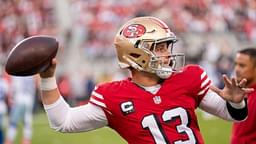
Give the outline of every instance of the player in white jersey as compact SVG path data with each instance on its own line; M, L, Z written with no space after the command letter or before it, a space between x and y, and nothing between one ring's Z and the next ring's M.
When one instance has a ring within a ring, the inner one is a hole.
M3 126L3 122L4 116L6 112L6 106L5 99L8 92L8 85L6 81L3 77L1 67L0 70L0 144L3 144L4 138Z
M31 76L27 77L12 77L12 95L13 103L11 109L10 117L9 119L9 123L6 140L5 144L11 144L14 142L16 135L17 131L17 127L20 121L24 122L23 129L23 140L22 144L29 144L31 143L32 131L33 108L35 95L36 95L36 87L34 78Z

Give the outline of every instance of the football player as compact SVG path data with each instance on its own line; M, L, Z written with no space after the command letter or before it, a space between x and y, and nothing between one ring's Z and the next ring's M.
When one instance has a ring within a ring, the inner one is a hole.
M12 76L11 78L12 86L11 84L12 92L12 102L9 120L9 124L7 128L7 132L6 137L5 144L13 144L17 135L18 127L19 123L23 121L23 138L21 144L30 144L31 142L32 134L33 114L33 109L35 98L34 100L36 93L36 88L35 81L33 76L21 77Z
M88 131L106 126L108 126L117 132L130 144L167 144L171 143L180 144L200 144L204 143L202 136L200 132L195 111L198 108L227 120L234 121L239 121L244 120L247 116L247 106L244 99L245 95L254 90L249 88L244 88L246 82L245 78L238 83L236 79L224 76L225 88L221 90L213 86L205 71L199 65L190 65L184 66L184 54L173 54L173 45L178 40L165 23L159 19L154 17L138 17L130 20L121 27L116 36L114 42L120 67L130 69L131 76L123 80L104 83L96 86L87 105L71 108L61 97L57 88L54 72L56 67L56 58L52 62L52 67L44 72L40 73L41 79L42 100L52 128L61 132L75 132Z
M4 140L4 119L7 109L6 103L5 100L8 94L9 90L9 86L7 81L4 77L4 72L2 68L2 66L0 63L0 144L3 144Z

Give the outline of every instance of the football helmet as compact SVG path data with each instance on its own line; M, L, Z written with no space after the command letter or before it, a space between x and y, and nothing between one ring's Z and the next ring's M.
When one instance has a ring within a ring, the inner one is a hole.
M182 57L183 61L180 67L184 66L185 59L184 54L172 54L173 44L178 41L175 35L162 20L154 17L138 17L130 20L122 26L116 35L114 41L115 46L118 58L119 66L122 68L126 68L131 67L136 69L140 71L146 71L144 72L154 73L161 78L165 79L169 77L173 72L179 71L176 66L178 66L176 60L178 56ZM170 51L168 55L158 55L154 52L156 45L165 42L166 42L168 46L168 50ZM169 57L169 64L163 63L163 57Z

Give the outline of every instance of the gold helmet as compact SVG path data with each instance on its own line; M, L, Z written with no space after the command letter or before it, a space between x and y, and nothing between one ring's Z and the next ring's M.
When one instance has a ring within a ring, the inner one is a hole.
M167 78L175 71L176 59L177 56L185 56L182 54L171 54L172 49L175 42L177 42L177 39L174 33L172 33L166 24L161 20L157 18L153 17L138 17L130 20L122 26L116 35L114 42L119 62L119 66L122 68L132 67L138 70L152 73L156 73L160 78ZM162 42L167 42L170 50L170 55L167 56L170 60L170 65L167 66L163 64L160 57L155 55L154 51L154 47L159 43L164 43Z

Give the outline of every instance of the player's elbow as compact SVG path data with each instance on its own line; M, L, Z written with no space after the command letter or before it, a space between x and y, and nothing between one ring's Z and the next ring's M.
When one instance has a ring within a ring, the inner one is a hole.
M64 133L72 133L73 131L65 127L50 127L57 132Z
M74 124L72 122L72 117L70 113L71 113L70 110L69 110L64 118L63 117L61 121L59 121L50 123L50 127L54 130L58 132L65 133L69 133L76 132L75 129Z

